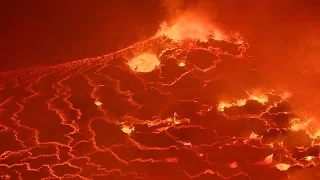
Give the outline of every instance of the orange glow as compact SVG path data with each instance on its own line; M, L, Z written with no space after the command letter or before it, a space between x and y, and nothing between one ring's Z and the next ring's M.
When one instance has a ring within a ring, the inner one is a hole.
M266 94L262 93L248 93L247 92L248 96L247 98L235 100L234 102L230 103L222 101L218 104L218 109L221 113L222 112L227 108L229 108L233 106L237 106L239 107L243 106L247 104L247 101L252 100L256 101L262 104L264 104L268 102L268 96Z
M176 19L173 24L169 24L165 22L161 24L160 28L156 36L165 36L175 41L179 41L183 40L188 39L199 41L206 42L210 36L214 39L219 41L222 40L228 40L229 38L220 30L209 23L209 22L202 18L197 15L189 14L184 14Z
M123 126L121 130L125 133L129 135L136 129L132 126L128 126L124 125Z
M308 134L310 138L314 139L314 140L319 138L320 136L320 124L313 118L305 119L293 118L292 120L291 118L290 125L291 125L290 128L292 131L304 131Z
M169 123L173 123L171 124L176 125L181 124L187 122L185 123L189 123L190 121L189 119L185 118L180 118L180 116L175 112L173 116L174 117L171 117L167 118L167 122Z
M146 54L142 54L136 57L135 57L128 62L129 67L133 70L139 72L150 72L154 70L154 69L160 65L160 61L157 57L156 55L148 53L144 53Z
M95 104L97 106L101 106L102 104L102 102L98 101L96 101Z
M253 132L252 132L249 137L249 139L258 139L259 136Z
M266 164L271 164L273 161L273 154L270 155L265 158L263 162Z
M290 122L291 124L291 130L296 131L304 130L307 129L307 128L309 125L311 121L311 119L309 119L305 121L303 121L298 118L293 118L293 120L292 118Z
M305 159L308 161L312 161L313 157L311 156L307 156Z
M281 171L287 171L291 166L291 165L283 163L278 163L280 164L276 164L276 168Z
M223 112L225 108L228 108L233 106L233 104L225 102L220 102L218 105L218 110L221 112Z
M185 66L185 62L183 61L182 61L178 63L178 66L183 67Z
M231 180L264 179L268 180L289 178L296 179L295 174L310 174L316 179L320 164L320 114L317 109L320 105L318 96L320 73L311 72L302 65L295 69L292 64L306 63L305 54L311 53L304 45L296 49L292 47L292 41L301 37L288 35L277 36L273 33L262 36L265 30L279 31L283 19L269 12L273 18L261 18L253 19L254 25L242 27L237 23L248 17L247 11L255 10L255 5L234 16L234 11L219 10L207 12L198 7L202 0L193 1L177 0L166 0L174 12L165 17L168 21L161 23L157 20L144 21L138 16L134 15L129 21L140 21L129 26L124 31L139 29L139 33L129 32L124 36L118 35L113 43L106 34L107 42L103 45L118 47L115 43L124 44L138 38L129 35L137 33L140 39L144 39L118 51L98 57L60 64L10 72L0 73L0 141L4 142L0 148L0 179L116 179L216 179ZM280 23L261 27L258 36L251 37L252 29L274 19ZM290 48L286 51L272 47L278 45L264 39L278 39ZM308 52L296 57L294 51L306 48ZM121 23L122 29L126 25L118 16L113 22ZM140 2L141 11L154 11L149 7L145 7ZM2 45L14 47L18 44L12 41ZM46 36L42 28L35 31L41 36ZM128 19L131 14L124 11L118 11ZM234 5L237 9L245 2L240 2ZM140 24L153 24L151 29ZM303 26L301 34L305 34L307 28ZM87 41L71 41L78 42L74 47ZM34 25L30 19L24 24ZM229 14L224 19L220 14ZM227 1L222 4L234 4ZM289 32L295 29L285 28ZM11 36L17 39L23 36ZM25 54L32 48L26 48ZM307 83L312 91L305 87ZM102 29L97 31L110 32ZM228 24L231 20L237 22ZM286 59L289 53L292 57ZM32 38L28 38L27 45ZM4 60L9 56L3 56Z
M231 167L233 169L238 167L238 163L237 162L234 162L230 163L229 167L230 165L230 169Z
M264 94L249 94L249 96L248 100L253 100L258 102L262 104L264 104L268 102L268 96L267 96Z

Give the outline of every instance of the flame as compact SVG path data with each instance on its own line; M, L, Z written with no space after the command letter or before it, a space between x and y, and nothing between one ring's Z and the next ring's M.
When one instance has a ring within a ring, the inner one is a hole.
M96 101L95 104L97 106L101 106L102 104L102 102L98 101Z
M297 118L293 118L293 120L292 118L290 122L291 126L290 129L293 131L298 131L307 129L307 128L309 125L311 121L311 119L305 120L307 121L302 121L301 119Z
M217 107L218 111L222 112L226 109L224 108L229 108L233 106L233 104L221 101L218 105L218 109Z
M222 31L212 25L207 21L198 16L189 14L185 14L176 19L175 23L171 24L171 25L166 22L162 23L158 32L155 36L165 36L174 41L179 41L187 39L204 42L208 41L209 36L210 37L218 41L225 40L229 39Z
M291 165L283 163L279 163L278 165L277 163L275 167L279 170L282 171L287 171L291 166Z
M180 67L184 67L186 65L184 61L182 61L178 63L179 68Z
M304 131L308 134L311 139L318 139L320 136L320 124L313 118L304 119L296 118L292 118L290 122L290 130L297 132L298 131Z
M125 133L129 135L136 129L132 126L128 126L124 125L123 126L121 130Z
M236 106L240 106L238 107L243 106L246 104L247 100L245 99L240 99L236 101Z
M253 100L258 102L262 104L264 104L268 102L268 96L267 96L264 94L249 94L249 96L248 100Z
M308 161L312 161L313 160L313 156L308 156L304 158Z
M218 108L217 106L218 111L222 112L227 108L228 108L236 106L238 107L245 106L249 100L253 100L259 102L261 104L265 105L268 101L268 96L266 94L260 93L254 92L256 93L247 93L248 95L248 97L246 98L236 100L232 103L230 103L222 101L218 104Z

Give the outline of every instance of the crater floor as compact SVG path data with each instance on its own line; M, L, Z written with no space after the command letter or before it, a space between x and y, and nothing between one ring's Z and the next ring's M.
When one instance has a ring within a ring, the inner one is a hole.
M260 79L261 73L253 67L252 59L248 58L246 51L248 47L247 43L230 40L226 41L210 39L206 42L197 42L189 40L175 42L164 37L155 37L122 50L105 56L77 61L60 65L7 72L0 74L0 179L53 179L170 179L228 179L237 180L302 179L311 180L320 178L318 135L312 120L300 116L290 105L290 99L295 94L284 89L278 89L270 85L262 86Z

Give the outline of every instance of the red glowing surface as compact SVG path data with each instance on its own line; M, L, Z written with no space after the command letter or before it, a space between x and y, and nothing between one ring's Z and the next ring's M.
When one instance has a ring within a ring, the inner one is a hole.
M0 139L2 143L0 147L0 175L2 179L230 179L235 180L264 179L319 179L319 147L320 126L315 117L289 106L296 99L295 89L268 85L263 86L259 80L259 72L254 68L247 52L249 45L238 33L228 33L202 20L188 15L177 19L175 23L162 24L158 32L154 37L117 52L103 56L54 66L8 72L0 74L0 130Z

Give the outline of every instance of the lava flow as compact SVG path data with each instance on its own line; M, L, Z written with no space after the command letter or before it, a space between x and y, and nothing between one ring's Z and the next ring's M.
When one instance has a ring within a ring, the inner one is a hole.
M226 32L197 19L181 18L173 25L164 23L157 34L149 40L137 43L123 50L104 56L51 66L1 73L0 78L0 138L2 143L0 147L0 179L28 179L33 180L84 179L222 179L243 180L304 179L308 180L319 179L320 126L315 118L299 111L289 104L296 94L295 90L261 85L258 72L251 66L252 62L248 54L249 45L239 34Z

